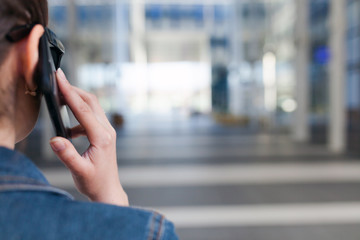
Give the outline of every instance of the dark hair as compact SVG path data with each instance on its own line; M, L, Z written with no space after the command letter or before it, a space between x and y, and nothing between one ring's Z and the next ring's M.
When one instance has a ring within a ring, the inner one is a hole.
M47 0L0 0L0 65L6 57L10 48L10 43L5 40L5 36L7 32L11 29L16 26L28 24L37 23L47 27L48 21L48 5Z

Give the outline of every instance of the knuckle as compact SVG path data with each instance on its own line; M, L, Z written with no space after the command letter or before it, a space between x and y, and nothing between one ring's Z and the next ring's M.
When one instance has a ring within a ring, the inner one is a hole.
M89 106L84 102L80 104L79 107L79 111L83 113L87 113L92 111L91 110Z
M66 161L67 164L72 165L76 162L77 158L77 156L72 152L69 151L65 153L64 156L63 156Z
M70 83L66 83L68 84L66 85L68 89L68 93L69 92L75 93L76 91L76 87L72 86Z
M98 100L97 96L95 94L89 93L89 96L88 96L90 100L90 101L95 102L99 101Z
M66 98L70 97L71 93L72 93L72 89L71 86L67 86L67 89L65 89L62 91L61 92L62 95Z
M70 154L68 157L70 163L74 164L75 163L77 159L75 154Z
M107 147L112 145L113 141L113 137L111 133L105 132L102 136L100 143L102 147Z

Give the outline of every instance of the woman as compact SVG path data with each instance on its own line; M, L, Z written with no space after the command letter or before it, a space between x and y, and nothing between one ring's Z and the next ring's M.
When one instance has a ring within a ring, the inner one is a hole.
M79 121L80 125L72 129L72 136L86 135L91 145L84 154L80 155L75 149L71 142L61 137L56 137L50 140L50 144L55 153L71 172L75 183L79 191L88 196L92 203L74 202L68 194L58 189L51 187L39 170L24 156L14 151L15 144L25 138L32 130L38 117L41 97L36 91L38 87L33 76L39 60L38 48L40 39L48 22L48 9L46 0L0 0L0 147L0 239L138 239L177 239L172 224L156 213L128 207L128 200L119 180L116 153L116 133L111 126L98 102L94 96L69 84L62 70L58 70L57 75L58 85L66 103ZM28 34L17 41L9 41L6 36L14 27L23 26L28 24L34 24Z

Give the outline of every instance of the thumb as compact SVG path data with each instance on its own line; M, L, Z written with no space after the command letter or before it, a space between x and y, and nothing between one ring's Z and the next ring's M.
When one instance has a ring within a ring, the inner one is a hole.
M64 163L66 167L68 167L73 174L77 175L81 175L85 170L86 165L84 160L79 154L73 145L70 141L64 138L60 137L55 137L50 140L50 144L52 148L52 149L59 159Z

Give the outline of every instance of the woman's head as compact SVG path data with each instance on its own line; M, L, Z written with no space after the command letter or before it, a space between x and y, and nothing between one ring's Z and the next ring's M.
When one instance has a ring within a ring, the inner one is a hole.
M9 50L11 42L4 41L4 36L9 30L15 26L36 23L38 23L46 27L48 23L48 7L47 0L0 0L0 34L1 38L0 45L0 64L7 54Z
M36 121L38 115L40 103L40 98L31 96L25 94L26 89L35 90L37 87L33 77L36 66L38 62L38 47L40 38L44 31L43 26L47 26L48 22L48 7L47 0L0 0L0 145L4 134L13 136L13 142L22 140L32 129ZM7 41L5 37L8 32L15 27L27 24L35 24L39 24L34 27L28 36L20 41L14 43Z

